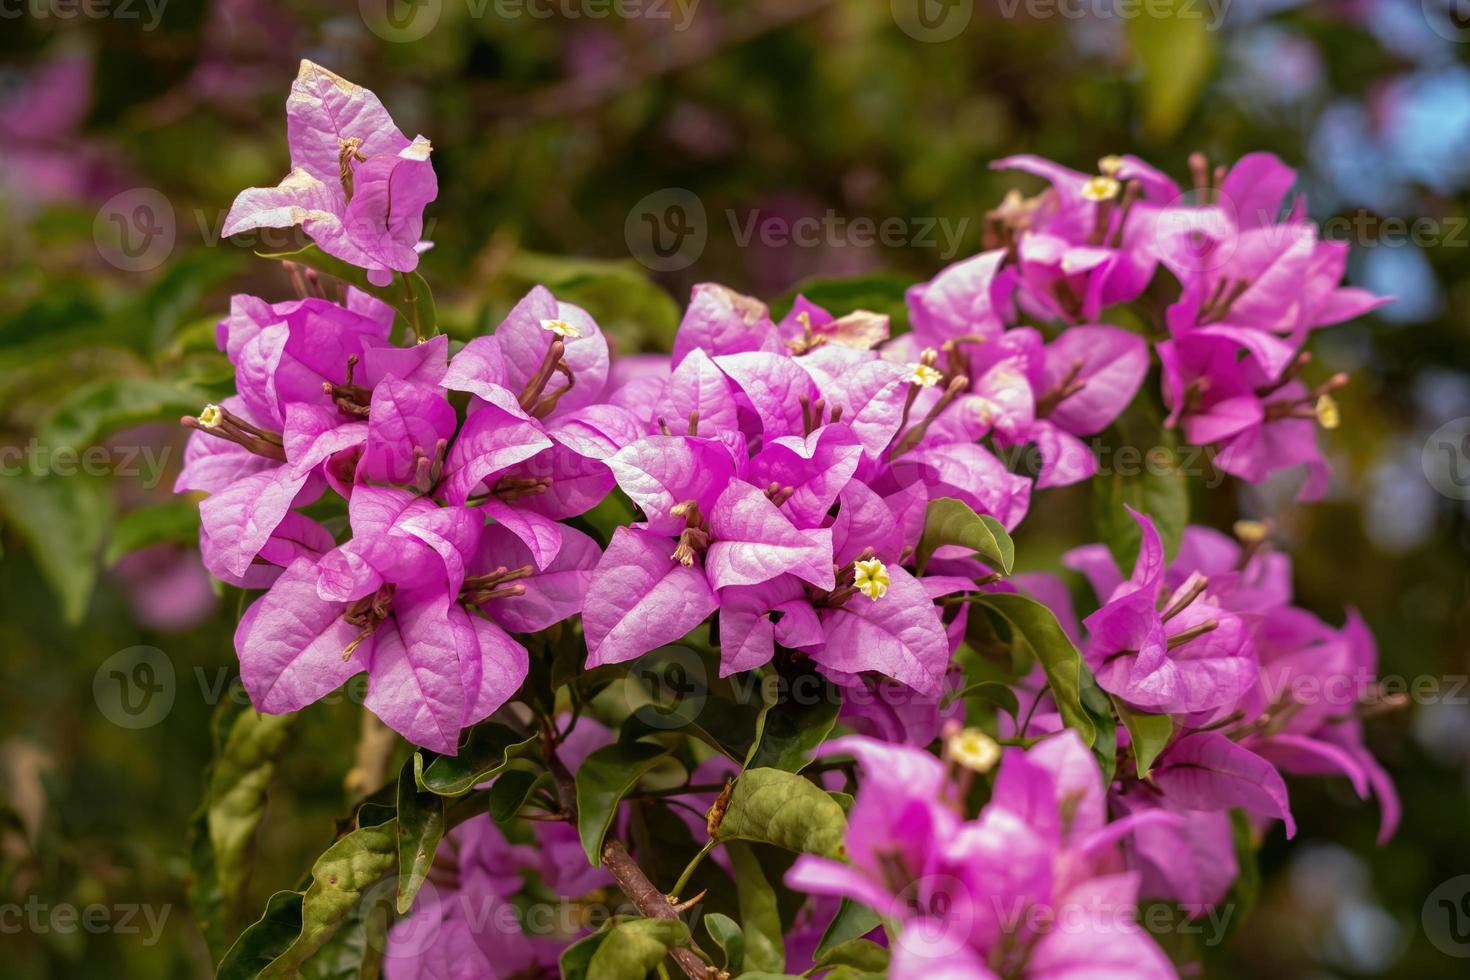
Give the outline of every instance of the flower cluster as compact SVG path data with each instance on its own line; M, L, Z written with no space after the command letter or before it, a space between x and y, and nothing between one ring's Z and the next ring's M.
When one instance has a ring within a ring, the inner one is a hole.
M1191 156L1193 190L1184 193L1172 179L1133 156L1104 157L1092 177L1030 155L997 160L994 167L1022 170L1048 180L1050 187L1030 200L1013 191L988 217L988 233L998 248L972 260L975 280L964 292L968 299L985 290L985 299L965 311L1029 316L1068 324L1086 322L1157 291L1160 266L1173 278L1163 317L1168 337L1156 343L1169 426L1179 426L1189 442L1214 449L1217 467L1251 483L1263 482L1273 471L1306 466L1302 499L1317 499L1325 491L1328 472L1316 443L1314 424L1335 429L1340 414L1330 393L1348 380L1337 374L1310 388L1299 377L1311 358L1302 348L1313 329L1349 320L1391 300L1340 283L1347 259L1347 242L1321 240L1300 199L1289 199L1297 175L1273 155L1255 152L1228 169L1210 166L1202 155ZM1075 398L1058 422L1073 434L1098 431L1111 415ZM1072 368L1048 362L1050 385ZM1069 454L1091 470L1084 451Z
M1241 521L1238 540L1203 526L1186 528L1176 558L1167 562L1159 536L1149 518L1135 514L1142 531L1142 544L1130 576L1125 580L1105 546L1091 545L1069 551L1062 561L1086 577L1102 604L1078 625L1062 583L1040 575L1026 584L1052 606L1081 649L1100 686L1133 711L1170 716L1171 731L1152 766L1147 779L1120 779L1111 790L1112 807L1122 815L1160 809L1179 814L1183 821L1138 832L1132 842L1134 860L1145 875L1145 893L1199 909L1219 901L1236 873L1229 810L1240 807L1263 826L1283 820L1288 837L1296 833L1282 774L1345 776L1360 797L1377 796L1382 812L1380 841L1392 835L1399 818L1399 803L1391 780L1362 743L1362 717L1386 706L1375 684L1377 653L1371 634L1352 610L1343 629L1335 629L1292 603L1290 557L1272 549L1264 525ZM1061 718L1045 708L1033 718L1038 731L1061 729Z
M892 976L1173 975L1173 967L1131 915L1140 897L1173 900L1196 912L1221 900L1236 874L1239 835L1230 811L1295 832L1282 774L1339 774L1380 801L1385 837L1398 819L1392 783L1362 744L1377 652L1356 615L1339 631L1292 604L1290 566L1260 523L1238 525L1239 542L1209 528L1188 527L1171 561L1151 519L1132 510L1141 540L1130 570L1103 543L1074 549L1062 561L1090 581L1099 605L1079 623L1059 578L1010 574L1009 540L1038 490L1087 480L1099 467L1087 443L1134 403L1157 352L1169 417L1194 442L1218 445L1218 465L1250 481L1304 462L1312 495L1324 481L1311 420L1334 424L1333 378L1311 390L1299 379L1308 332L1382 302L1341 285L1342 247L1316 240L1298 205L1279 215L1294 175L1260 154L1213 173L1197 158L1193 197L1134 157L1106 158L1092 177L1028 156L999 161L1051 182L1039 198L1009 197L988 219L994 247L907 291L910 332L869 311L829 311L799 296L785 315L717 284L697 285L669 355L618 355L587 311L534 287L491 333L460 343L420 327L416 275L424 208L437 191L427 140L404 138L373 94L307 62L287 102L293 173L278 187L241 193L226 231L298 225L316 243L290 267L300 297L284 303L237 295L217 337L236 372L236 394L184 420L193 432L176 490L201 492L201 553L214 576L243 589L263 590L234 635L244 686L259 711L294 712L366 671L366 707L415 746L456 756L466 729L492 716L539 748L544 769L512 803L539 806L535 850L512 844L483 812L447 835L414 918L395 927L389 946L412 947L409 925L431 921L441 935L404 976L550 968L557 952L514 931L493 941L472 928L464 903L513 901L525 871L573 896L608 883L604 871L569 872L565 855L596 857L621 801L660 753L634 718L614 740L592 717L591 690L525 696L533 636L554 627L561 647L585 641L585 668L613 668L680 640L711 655L720 675L816 671L840 693L843 710L757 724L757 733L680 756L689 784L665 789L706 806L710 841L678 879L687 882L750 771L787 776L785 793L846 827L845 846L803 854L785 882L815 897L792 924L788 950L811 950L841 896L879 913ZM987 635L1007 647L1025 711L975 712L963 680ZM1103 322L1173 277L1163 340ZM624 524L573 523L615 492L636 510ZM668 918L664 897L625 864L612 876L626 893L655 894L653 919ZM1015 473L1001 458L1025 444L1040 451L1035 473ZM591 751L633 774L573 775ZM833 799L847 769L857 796L845 821ZM579 819L578 807L602 802L605 818ZM766 730L794 744L759 751ZM1080 682L1097 696L1085 723ZM339 287L316 268L356 277ZM836 723L855 733L824 742Z
M1001 749L983 733L967 729L949 734L943 760L923 751L853 736L830 741L821 752L855 755L864 776L851 811L847 863L811 856L800 857L787 876L787 885L816 894L837 895L863 903L899 925L888 976L896 980L917 980L937 976L964 978L1080 976L1174 977L1168 958L1135 922L1141 875L1125 868L1118 841L1145 828L1170 828L1179 822L1174 815L1152 810L1108 823L1106 789L1096 761L1074 732L1066 732L1027 749ZM989 800L974 819L966 819L965 800L977 774L987 772L1000 762Z

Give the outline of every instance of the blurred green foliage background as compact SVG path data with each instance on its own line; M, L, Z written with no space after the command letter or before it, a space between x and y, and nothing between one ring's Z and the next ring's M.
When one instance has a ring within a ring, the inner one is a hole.
M1440 883L1470 872L1470 644L1470 510L1427 480L1420 458L1430 432L1470 413L1470 67L1464 26L1434 0L1163 2L1149 18L1137 5L994 0L669 0L627 4L364 0L194 0L75 7L64 2L1 6L0 71L0 542L0 964L10 977L189 977L209 975L209 954L188 909L189 827L210 753L209 714L231 679L238 593L215 594L193 554L193 501L170 499L183 436L168 421L229 389L229 367L213 348L213 322L236 290L287 299L285 275L217 234L234 193L285 173L284 96L302 56L375 89L405 131L430 136L441 187L423 267L450 331L464 337L485 329L534 281L588 307L626 351L666 347L692 283L713 279L775 301L803 279L863 275L874 305L980 247L984 212L1027 179L987 169L990 159L1030 151L1086 171L1105 153L1136 152L1182 178L1193 149L1223 162L1262 148L1298 167L1312 217L1355 245L1350 279L1401 298L1379 316L1322 332L1313 349L1328 369L1352 371L1340 429L1324 435L1338 478L1327 502L1300 508L1283 489L1235 486L1197 496L1196 520L1225 527L1238 515L1271 515L1295 558L1300 602L1335 623L1354 604L1378 634L1384 673L1438 684L1406 710L1371 722L1370 743L1397 779L1407 815L1394 841L1374 847L1378 815L1339 781L1292 784L1301 836L1266 840L1261 903L1225 949L1209 950L1209 975L1443 977L1464 969L1425 934L1426 900ZM346 810L358 711L345 702L304 711L276 785L253 866L251 919L272 891L293 886ZM1092 534L1082 487L1042 494L1017 537L1023 563L1035 568ZM680 268L648 269L643 214L679 187L704 209L704 246ZM848 228L813 247L742 240L747 222L771 216ZM114 669L133 681L171 684L171 707L121 710ZM863 245L850 230L853 219L902 219L902 242ZM108 910L98 930L52 916L65 905ZM162 672L134 674L138 645L162 651Z

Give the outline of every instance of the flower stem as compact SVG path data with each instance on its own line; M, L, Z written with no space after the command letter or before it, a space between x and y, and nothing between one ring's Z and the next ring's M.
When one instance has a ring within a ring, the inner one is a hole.
M688 863L673 886L669 894L676 899L682 894L694 872L707 854L711 851L715 844L715 840L710 840Z
M603 863L619 888L644 917L676 921L680 917L664 894L657 889L633 860L622 841L612 840L605 844L602 853ZM706 980L709 976L705 961L691 949L679 947L670 950L670 954L690 980Z

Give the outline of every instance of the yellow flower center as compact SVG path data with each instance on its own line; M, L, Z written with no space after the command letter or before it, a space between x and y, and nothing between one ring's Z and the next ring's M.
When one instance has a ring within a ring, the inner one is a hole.
M938 383L943 377L942 373L930 365L919 362L913 362L908 365L910 372L910 382L925 388L931 387Z
M885 595L890 585L890 577L882 560L875 558L854 563L854 586L871 600L876 601Z
M1120 183L1113 177L1100 175L1089 179L1084 185L1081 191L1081 195L1084 199L1095 202L1100 202L1113 199L1118 195L1121 189Z
M1000 759L1002 750L1000 745L980 728L966 728L948 738L947 751L950 760L963 767L982 774L992 769Z
M564 320L558 319L541 319L540 324L541 328L559 336L570 339L576 339L582 336L580 330L572 324Z
M1115 177L1125 163L1123 157L1114 154L1105 156L1099 159L1098 164L1098 169L1101 174L1110 177Z
M207 428L214 428L220 425L223 420L223 415L219 406L215 404L207 404L198 415L198 420L200 424Z
M1235 522L1233 529L1236 537L1245 544L1257 544L1266 539L1269 534L1269 527L1264 521L1242 519Z
M1336 401L1329 394L1323 394L1317 399L1314 409L1317 419L1324 429L1336 429L1340 424L1341 419L1339 407Z

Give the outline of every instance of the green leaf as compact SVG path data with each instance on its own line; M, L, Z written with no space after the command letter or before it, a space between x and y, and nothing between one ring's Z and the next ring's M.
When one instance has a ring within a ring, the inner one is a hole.
M763 706L758 697L759 691L737 691L729 680L720 678L717 655L675 643L653 651L626 665L623 696L633 711L620 730L620 740L634 741L643 735L685 730L738 763L749 755ZM638 703L645 696L648 703Z
M643 775L666 755L669 750L661 746L638 742L619 742L596 750L588 756L575 774L579 835L588 860L594 867L600 866L603 841L616 813L617 806Z
M112 512L112 501L106 481L82 475L51 476L8 476L0 481L0 514L27 542L29 553L59 602L65 621L72 626L80 622L87 610L98 572L98 561Z
M841 859L845 849L846 818L841 806L817 785L797 774L778 769L762 768L745 770L735 782L732 797L714 836L717 841L745 840L771 844L795 852Z
M198 542L200 521L198 503L180 496L166 503L139 508L124 515L115 523L103 558L104 565L111 566L127 554L155 544L170 543L193 545Z
M839 907L838 911L824 933L814 953L814 958L819 961L836 948L866 935L883 923L881 917L869 906L844 898Z
M81 450L94 445L113 432L144 423L166 421L176 423L182 414L196 414L210 399L205 393L192 389L185 389L166 381L143 378L122 378L97 381L83 385L69 394L41 425L37 437L39 442L54 449L63 448Z
M387 286L377 286L369 282L366 271L327 254L313 244L297 251L282 253L257 253L262 258L281 261L290 261L332 276L391 305L416 337L427 338L437 333L437 316L432 292L426 282L418 272L397 273Z
M586 973L587 980L641 980L661 962L671 948L689 941L688 927L681 920L642 918L623 922L613 927L593 952Z
M212 723L215 753L209 768L202 808L221 895L221 904L226 928L232 928L253 866L254 841L265 813L267 792L296 716L262 714L229 695L219 705Z
M992 517L978 514L964 502L951 498L940 498L930 502L927 507L924 527L917 553L917 566L921 571L938 548L949 545L965 547L1005 574L1010 574L1014 561L1014 545L1003 525Z
M1133 567L1143 533L1124 505L1150 517L1165 547L1166 555L1171 556L1176 552L1184 529L1189 522L1189 488L1173 446L1173 435L1150 426L1143 437L1134 437L1131 445L1138 450L1140 462L1135 466L1123 467L1121 451L1113 453L1117 463L1111 472L1099 471L1092 481L1093 519L1099 535L1125 573ZM1133 423L1130 428L1139 428L1141 424Z
M744 762L745 769L772 768L798 773L811 762L811 753L824 742L836 723L842 702L841 691L818 673L808 672L785 678L786 682L779 687L776 699L763 708L757 720L755 742Z
M711 939L724 955L724 969L732 976L739 975L742 971L744 963L745 939L741 928L732 918L720 913L708 913L703 918L703 924Z
M786 960L782 924L775 891L751 848L747 845L733 841L726 844L726 852L730 860L745 940L745 962L755 971L782 971Z
M430 791L420 791L416 785L414 760L410 759L403 765L398 782L397 805L398 876L395 907L400 915L407 913L426 878L439 843L445 831L445 799Z
M1117 757L1117 725L1112 714L1112 705L1108 695L1101 689L1091 671L1084 665L1080 668L1081 684L1081 702L1093 725L1096 735L1090 746L1103 774L1104 785L1110 785L1116 773Z
M440 756L428 750L421 750L414 756L418 785L424 789L442 796L458 796L467 793L475 786L498 774L514 759L534 750L535 739L524 736L504 725L494 722L482 722L461 735L458 754L454 756Z
M291 946L302 930L303 893L296 891L280 891L271 896L262 918L244 930L222 959L216 971L216 980L254 980Z
M348 834L329 847L313 865L311 883L302 896L300 933L293 942L259 974L263 977L292 977L300 966L328 942L347 918L354 914L373 886L394 874L399 862L395 820L380 825L360 828Z
M1175 136L1189 116L1213 67L1214 45L1211 20L1188 0L1160 0L1147 6L1142 15L1127 20L1125 25L1132 48L1142 68L1140 87L1141 114L1144 132L1150 143L1161 144Z
M1173 722L1168 714L1150 714L1136 711L1114 697L1112 703L1129 734L1130 741L1135 759L1138 778L1146 778L1154 761L1167 745L1173 733Z
M851 967L861 972L882 974L888 967L890 955L888 950L869 940L858 938L841 943L825 951L814 963L814 970L844 966Z
M1078 731L1085 743L1091 746L1095 744L1098 732L1092 717L1082 704L1081 693L1085 668L1080 655L1051 611L1041 603L1020 594L988 593L976 597L976 602L994 611L1011 626L1013 645L1021 644L1041 663L1060 713L1066 725Z
M537 787L553 782L547 773L535 773L518 769L511 769L502 773L489 789L488 810L491 817L495 822L503 824L515 818Z
M562 980L585 980L593 956L597 950L608 937L609 930L604 928L568 946L559 957L559 970Z

